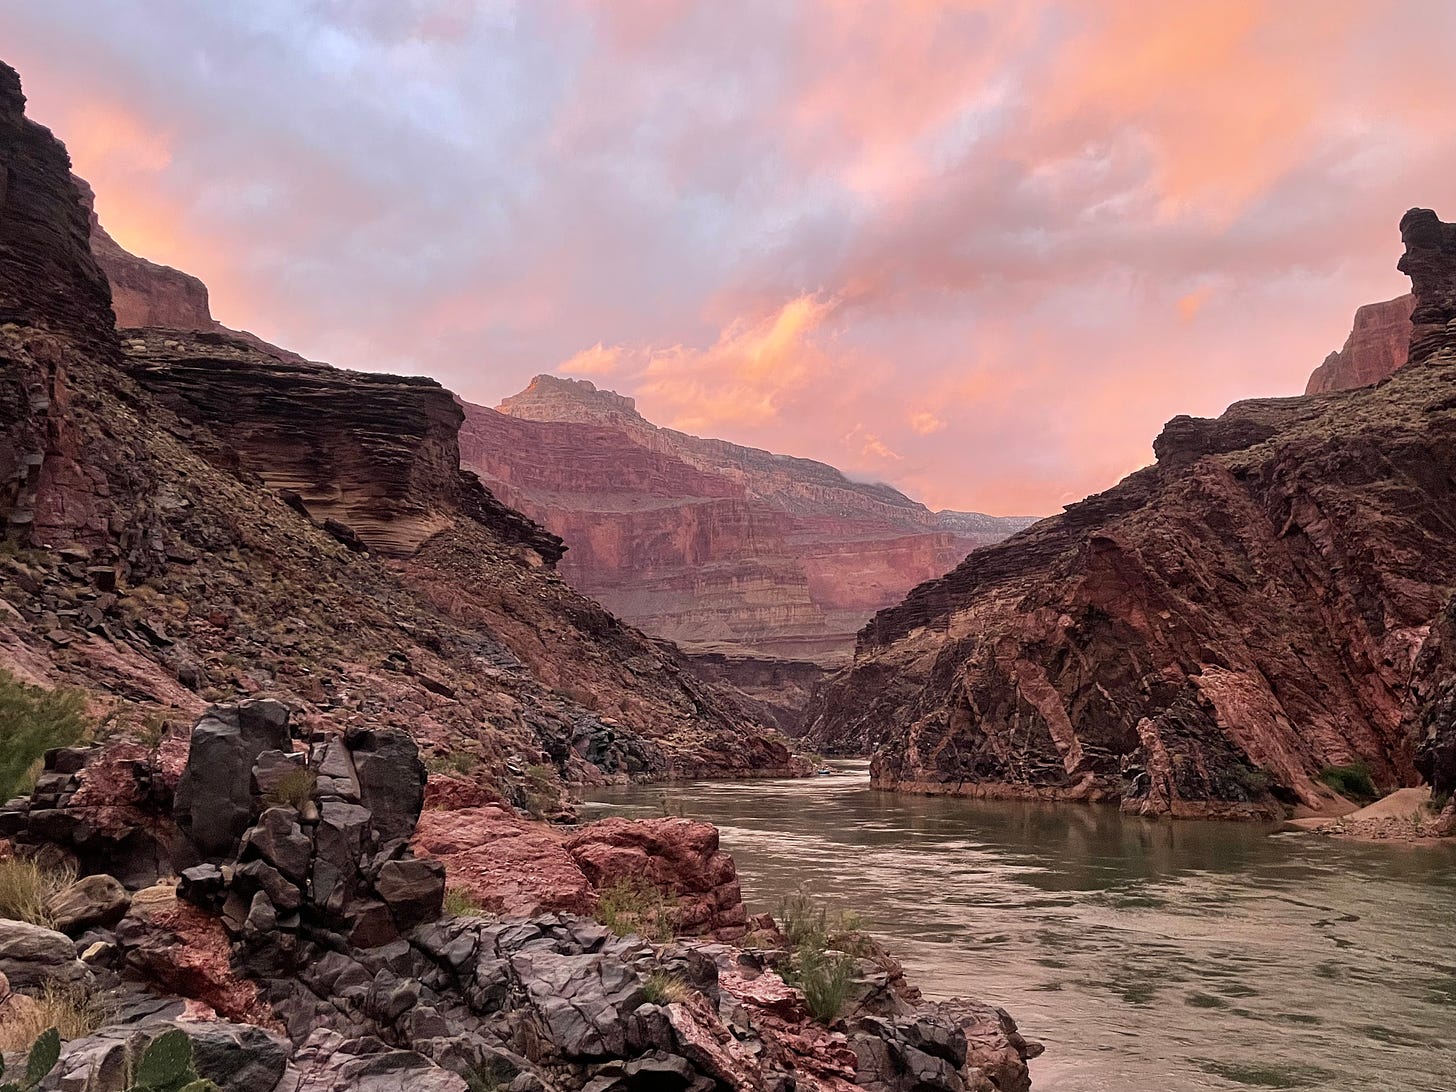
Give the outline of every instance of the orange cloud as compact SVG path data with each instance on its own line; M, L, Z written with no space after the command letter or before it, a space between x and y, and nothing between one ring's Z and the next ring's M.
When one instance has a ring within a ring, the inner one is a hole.
M911 413L908 422L913 431L919 435L928 436L940 431L946 427L946 422L932 412L922 411Z
M737 426L760 426L780 418L785 402L825 376L833 364L815 338L838 304L834 299L807 294L791 299L769 314L740 318L721 331L715 343L707 347L595 346L564 361L556 370L566 374L617 375L666 423L683 430L705 432Z

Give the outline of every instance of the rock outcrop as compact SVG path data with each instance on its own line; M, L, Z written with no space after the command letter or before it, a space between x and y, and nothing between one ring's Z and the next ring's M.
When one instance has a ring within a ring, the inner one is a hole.
M353 372L317 364L279 361L228 334L188 334L174 330L126 330L123 340L128 369L146 389L180 416L203 425L228 446L218 461L257 475L271 491L294 498L313 519L349 528L365 548L390 556L407 557L466 512L507 544L526 546L550 564L564 552L559 539L495 499L470 472L461 471L457 438L463 416L451 394L433 380Z
M691 654L837 666L847 659L854 631L877 609L896 602L913 584L945 571L976 546L1000 540L1032 521L971 513L933 512L886 485L857 483L825 464L684 434L650 424L637 412L633 400L582 381L543 375L494 410L466 404L460 457L502 500L530 515L565 539L570 549L560 568L567 580L651 634L673 640Z
M1409 293L1394 299L1362 306L1356 312L1351 332L1340 351L1331 353L1310 377L1304 394L1311 395L1351 389L1371 385L1392 375L1407 362L1411 336L1411 316L1415 298Z
M1005 543L977 551L949 575L916 587L901 605L878 614L860 634L855 666L824 689L809 735L826 744L867 740L877 747L872 776L879 786L929 792L1114 800L1139 813L1232 816L1282 815L1284 805L1322 806L1326 791L1317 778L1324 767L1364 761L1382 787L1414 783L1416 775L1409 722L1446 676L1428 656L1435 676L1413 689L1412 672L1456 585L1456 341L1448 324L1456 313L1456 259L1450 227L1415 209L1401 223L1415 300L1411 362L1381 385L1326 396L1237 403L1217 420L1174 419L1154 444L1158 462ZM1422 745L1423 763L1434 769L1450 722L1441 714Z
M158 829L170 828L168 860L112 861L136 878L120 917L71 927L81 940L40 926L0 919L0 997L18 991L0 1010L0 1027L46 986L77 984L115 1001L113 1023L67 1044L46 1089L87 1082L96 1092L122 1092L126 1045L175 1028L187 1033L197 1072L239 1092L439 1090L508 1086L522 1092L650 1092L661 1089L833 1092L1023 1092L1029 1085L1026 1061L1040 1051L1002 1010L966 1000L922 1005L893 960L864 938L871 955L851 958L849 1012L829 1026L811 1017L803 996L777 973L791 958L770 918L759 922L760 949L749 951L707 941L615 934L602 924L565 912L503 918L478 908L460 916L443 911L447 882L470 887L470 869L415 855L412 849L441 836L418 828L424 774L411 740L399 730L361 727L342 734L308 731L267 700L211 709L193 728L172 810L158 793L146 809ZM743 936L745 917L733 866L708 824L667 819L638 823L612 819L554 839L598 885L626 877L680 894L677 933ZM48 830L80 828L45 821L51 800L31 798L0 811L18 851L39 859L68 856L73 844L51 842ZM106 755L94 751L51 758L81 777ZM523 878L541 873L529 851L515 862ZM478 832L482 825L469 809L453 813ZM81 881L118 886L99 872ZM180 866L180 881L157 879ZM510 817L521 830L544 826ZM201 791L227 783L238 791Z
M123 727L191 721L210 701L267 693L322 725L341 729L362 720L411 732L432 762L451 761L513 799L524 799L530 769L567 780L789 770L788 748L720 690L694 679L675 649L649 640L564 583L551 569L560 540L498 500L457 462L461 411L447 392L429 380L358 374L281 357L223 330L116 332L107 280L89 248L94 232L60 143L25 117L17 78L0 70L0 492L0 528L15 548L0 553L0 658L7 670L35 684L80 686Z
M248 332L231 330L212 317L207 286L197 277L132 254L119 245L102 226L96 213L94 192L86 181L73 175L72 180L89 220L90 249L110 285L116 325L123 328L157 327L178 331L219 334L283 361L303 363L304 357L268 343Z

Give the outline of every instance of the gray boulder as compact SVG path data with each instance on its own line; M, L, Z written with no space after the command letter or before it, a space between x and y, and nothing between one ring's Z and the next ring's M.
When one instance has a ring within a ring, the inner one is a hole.
M332 1031L321 1029L312 1034L296 1054L276 1092L469 1092L469 1087L463 1078L438 1066L417 1052L391 1049L379 1040L347 1040Z
M130 904L130 897L123 885L112 876L99 874L86 877L52 896L47 903L47 910L54 919L57 930L67 933L78 933L92 927L113 925L124 916Z
M75 984L90 980L91 973L88 967L78 959L74 942L62 933L36 925L8 919L0 919L0 971L15 989L35 989L48 983Z
M371 812L376 839L381 844L396 840L408 840L413 834L423 806L426 771L414 741L406 732L396 729L350 727L344 737L355 769L362 804Z
M253 769L263 751L290 751L289 712L283 704L268 698L212 707L193 728L189 756L176 792L173 813L182 832L202 858L215 860L233 856L253 817Z

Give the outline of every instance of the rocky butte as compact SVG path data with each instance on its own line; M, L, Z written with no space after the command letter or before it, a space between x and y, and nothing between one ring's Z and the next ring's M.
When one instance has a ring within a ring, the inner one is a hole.
M1287 806L1323 807L1328 793L1318 778L1323 768L1363 761L1383 787L1414 784L1419 769L1439 793L1452 787L1451 602L1456 575L1456 231L1427 210L1411 210L1400 223L1405 252L1399 264L1413 284L1409 362L1379 385L1318 396L1238 402L1217 420L1175 417L1153 444L1156 463L1001 544L978 550L947 575L923 584L860 630L854 664L824 688L812 710L809 738L826 747L873 747L873 783L885 788L933 793L1113 801L1142 814L1233 817L1282 816Z
M854 633L874 611L897 602L911 586L947 570L978 546L1004 539L1033 520L929 509L886 485L855 482L828 465L661 428L640 416L632 399L578 380L542 375L493 410L466 403L460 457L497 495L561 536L570 547L559 568L569 582L649 633L677 642L705 675L729 681L764 703L761 711L789 727L821 672L847 663Z
M1407 294L1391 300L1362 306L1356 312L1351 332L1342 348L1332 354L1311 374L1305 393L1310 395L1350 389L1373 384L1391 375L1406 363L1409 349L1411 316L1414 305L1414 296Z
M561 811L565 780L788 770L788 749L722 693L686 672L677 650L626 625L555 575L561 540L494 497L457 459L461 409L430 380L367 376L309 363L201 322L197 296L162 267L130 266L127 275L177 284L170 307L192 306L196 329L116 329L111 287L89 244L94 232L61 144L26 118L18 76L0 63L0 657L11 750L38 730L85 720L90 738L46 749L32 788L0 808L0 1038L21 1049L68 1004L67 1041L3 1059L35 1089L211 1088L232 1092L542 1092L748 1089L752 1092L1023 1092L1036 1052L1003 1011L971 1001L925 1003L869 937L832 937L847 993L831 1012L787 981L812 970L769 916L750 917L713 827L686 819L612 820L567 831L530 817Z

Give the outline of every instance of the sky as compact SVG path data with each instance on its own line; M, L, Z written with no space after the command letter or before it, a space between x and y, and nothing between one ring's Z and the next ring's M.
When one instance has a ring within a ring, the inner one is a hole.
M933 506L1021 515L1050 513L1151 461L1151 440L1173 414L1215 415L1238 398L1299 394L1310 371L1345 339L1355 307L1409 290L1397 271L1400 214L1417 204L1456 219L1456 4L1362 0L1019 0L542 0L298 2L275 0L5 0L0 3L0 57L20 70L32 115L64 139L110 233L131 251L200 276L210 287L214 317L313 358L352 368L432 375L469 400L492 406L543 371L580 377L633 396L658 424L829 462L858 478L887 481Z

